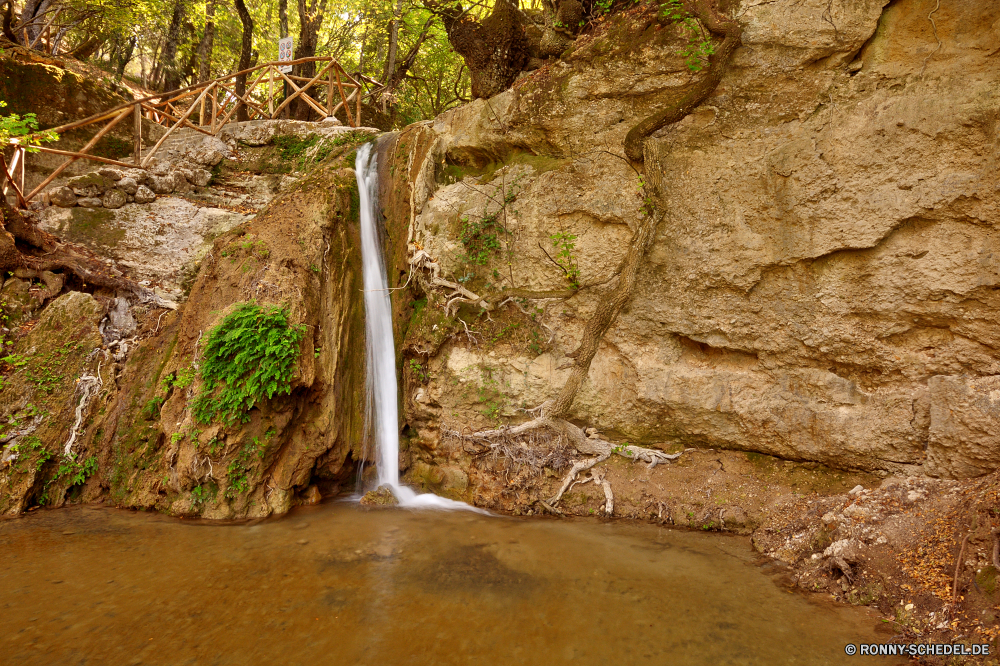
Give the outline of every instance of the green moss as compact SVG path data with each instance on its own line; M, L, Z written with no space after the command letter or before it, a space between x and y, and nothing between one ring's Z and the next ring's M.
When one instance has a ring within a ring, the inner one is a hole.
M126 230L115 223L115 217L112 211L102 208L93 208L73 207L71 211L70 220L64 232L66 237L77 242L96 244L106 247L113 247L125 239Z

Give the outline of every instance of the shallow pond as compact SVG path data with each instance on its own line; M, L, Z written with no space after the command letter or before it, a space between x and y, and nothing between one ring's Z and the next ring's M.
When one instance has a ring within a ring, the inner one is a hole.
M428 664L831 664L868 662L843 654L846 643L887 642L889 635L875 633L878 620L863 609L842 608L786 591L768 575L744 538L672 530L650 525L578 520L525 519L458 513L365 510L339 502L300 510L287 517L251 525L220 525L96 507L80 507L34 513L20 519L0 522L0 663L21 664L375 665Z

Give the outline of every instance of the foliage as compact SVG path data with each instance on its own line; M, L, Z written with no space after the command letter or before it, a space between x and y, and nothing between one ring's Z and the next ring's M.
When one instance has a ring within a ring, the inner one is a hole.
M287 309L277 307L263 308L252 301L239 306L209 332L200 372L204 387L193 403L194 415L199 422L208 423L217 417L230 424L249 421L249 412L260 400L272 398L275 394L290 394L291 382L305 326L289 326Z
M480 218L471 218L467 215L462 217L463 226L460 239L467 253L462 258L464 262L479 265L487 264L491 256L502 248L500 238L507 232L499 221L499 212L485 213Z
M34 113L28 113L21 116L17 114L0 115L0 146L5 146L14 141L24 147L28 153L38 152L36 146L44 143L58 140L58 135L51 132L38 132L38 122ZM8 105L0 99L0 110Z
M57 481L63 478L68 478L70 487L83 484L93 473L97 468L97 458L93 455L80 462L71 457L67 457L60 463L53 481Z
M228 499L232 499L248 490L249 486L248 474L256 458L263 459L265 452L265 446L262 446L258 438L254 438L245 444L238 454L227 466L227 478L229 482L225 495Z
M704 68L709 57L715 52L715 48L711 41L711 36L702 26L700 22L685 9L682 0L667 0L660 5L660 15L669 21L678 23L688 38L688 44L677 54L684 57L688 69L694 72L698 72Z
M421 363L415 359L410 359L409 363L409 367L411 371L422 383L426 383L429 378L427 371Z
M573 253L577 236L566 232L558 232L550 236L554 247L558 250L556 256L555 261L563 270L566 278L573 289L580 289L579 275L580 275L578 264Z

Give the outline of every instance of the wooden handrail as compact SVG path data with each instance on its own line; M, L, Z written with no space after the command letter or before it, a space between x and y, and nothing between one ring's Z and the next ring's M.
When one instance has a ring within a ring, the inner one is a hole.
M173 91L150 96L136 100L130 101L108 110L100 112L84 119L46 130L46 132L55 132L60 133L94 123L112 116L121 110L138 102L147 103L153 100L171 101L179 93L185 92L237 77L243 74L247 74L272 65L294 65L308 62L333 61L333 57L308 57L291 61L271 62L208 81L195 84ZM360 85L357 81L345 73L352 85Z
M345 71L339 62L330 57L308 57L286 62L271 62L177 90L128 102L79 120L44 131L48 133L63 133L93 124L110 121L78 151L64 150L43 146L32 146L32 150L69 157L28 194L24 195L25 150L15 139L9 142L15 146L15 156L9 166L0 154L0 178L5 181L0 189L5 194L9 184L16 192L19 206L25 206L71 164L81 158L127 168L146 168L156 153L177 129L185 127L213 137L227 124L240 107L245 107L250 118L274 118L298 97L322 117L332 116L344 105L348 122L353 128L360 125L362 85ZM106 134L128 115L134 115L133 142L133 164L88 153ZM167 130L144 156L141 150L142 110L147 110L149 121L168 126ZM280 71L280 66L301 64L310 62L326 62L313 77L290 76ZM286 97L275 109L274 80L285 80L294 92ZM258 71L259 75L252 78L241 96L235 93L235 78ZM325 85L325 107L306 91L320 91ZM211 95L210 129L204 129L206 105ZM14 180L17 166L21 167L21 187ZM188 118L199 109L198 125ZM178 103L193 97L193 101L185 108ZM254 92L267 81L266 93ZM354 99L358 109L352 115L350 105ZM335 88L341 100L333 105ZM225 91L220 104L218 89ZM25 138L30 141L41 132Z

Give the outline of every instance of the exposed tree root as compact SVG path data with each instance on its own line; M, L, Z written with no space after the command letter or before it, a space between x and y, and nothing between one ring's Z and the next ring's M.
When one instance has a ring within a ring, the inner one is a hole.
M161 307L175 308L176 305L163 300L150 290L129 279L83 248L62 242L56 237L41 230L26 216L11 207L4 201L0 201L0 271L13 273L19 277L33 277L42 279L46 284L46 295L55 296L62 290L65 278L45 273L74 275L82 284L107 289L145 303L153 303ZM23 251L18 245L27 246L28 251Z
M654 466L659 463L677 459L682 453L668 454L658 450L628 445L615 445L601 438L592 429L587 432L566 420L576 396L587 375L602 339L632 296L642 264L665 214L659 208L643 216L635 229L626 254L611 279L603 281L611 284L585 327L577 349L566 355L573 360L570 376L554 398L538 406L536 418L519 425L458 435L462 438L511 455L518 455L511 443L533 442L541 438L564 442L588 458L575 462L566 475L557 493L541 505L548 511L559 514L556 504L573 485L593 481L604 489L605 513L611 515L614 508L614 498L611 486L603 474L592 472L592 468L615 454ZM710 60L709 71L663 110L645 119L632 128L625 140L626 155L632 160L643 161L643 142L651 133L683 118L706 99L717 86L729 59L740 40L741 30L738 24L718 14L710 0L685 0L688 8L710 32L725 37ZM446 298L447 313L462 303L470 303L491 311L495 305L460 285L440 278L440 268L423 250L415 251L411 264L414 268L423 268L432 275L422 283L429 286L450 289L451 293ZM581 480L579 474L589 471L589 476ZM527 298L560 297L535 295Z
M730 57L740 42L742 31L739 24L719 14L710 0L685 0L685 6L711 33L725 37L709 60L708 73L692 86L679 92L679 96L663 109L647 117L632 127L626 136L624 143L625 154L631 159L637 162L643 161L643 143L652 133L682 119L697 107L713 92L720 82Z

